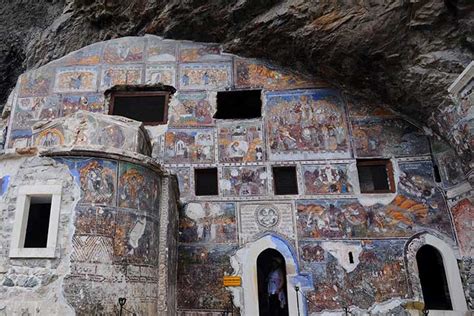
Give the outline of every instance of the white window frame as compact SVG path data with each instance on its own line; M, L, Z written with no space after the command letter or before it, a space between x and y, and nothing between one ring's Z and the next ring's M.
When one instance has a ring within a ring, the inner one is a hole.
M61 199L62 185L48 185L35 185L21 186L18 191L17 202L15 212L15 219L12 234L9 256L11 258L55 258L59 221ZM25 248L24 245L28 220L31 197L44 197L51 196L51 206L48 230L47 244L45 248Z

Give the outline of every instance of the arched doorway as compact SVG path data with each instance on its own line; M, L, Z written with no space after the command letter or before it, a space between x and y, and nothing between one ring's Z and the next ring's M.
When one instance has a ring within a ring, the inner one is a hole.
M428 245L423 245L418 251L416 255L421 286L426 309L431 310L452 310L452 305L442 257L438 250L432 246Z
M286 278L286 273L285 260L281 253L274 249L266 249L260 253L257 259L258 292L259 304L259 316L288 316L288 300Z

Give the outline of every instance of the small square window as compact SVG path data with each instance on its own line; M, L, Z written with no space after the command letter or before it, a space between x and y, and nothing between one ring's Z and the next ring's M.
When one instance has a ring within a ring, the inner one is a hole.
M195 169L195 192L196 196L201 196L218 195L218 183L217 168L210 168L206 169Z
M160 92L152 91L136 91L134 92L116 92L112 94L111 103L109 114L123 116L134 120L143 122L146 125L152 125L165 124L167 120L168 105L169 93L161 91Z
M237 90L235 91L223 91L217 93L217 111L214 118L219 119L243 119L260 118L262 105L261 98L261 90Z
M296 168L293 166L289 167L273 167L274 190L276 195L293 195L298 194L298 189L296 172Z
M9 256L12 258L54 258L56 255L56 246L59 223L59 219L62 185L34 185L32 186L21 186L18 192L17 203L15 211L15 220L12 233Z
M393 171L391 163L389 160L358 160L357 163L358 174L361 193L388 193L395 192L395 188L393 176Z

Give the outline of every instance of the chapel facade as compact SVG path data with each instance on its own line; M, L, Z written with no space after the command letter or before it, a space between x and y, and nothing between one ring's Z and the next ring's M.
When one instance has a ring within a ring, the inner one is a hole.
M4 148L0 153L0 314L78 315L132 313L144 315L267 315L267 285L271 262L278 262L283 272L286 315L322 315L326 313L361 315L419 315L428 309L430 315L468 315L474 304L469 279L473 253L472 224L472 189L458 158L449 146L406 117L388 110L383 104L368 104L322 80L273 66L267 62L224 53L219 45L171 40L149 35L115 39L90 45L21 76L4 109ZM462 80L453 87L453 113L446 114L455 121L461 113L470 113L472 80ZM232 277L235 283L224 283ZM121 307L119 299L127 299Z

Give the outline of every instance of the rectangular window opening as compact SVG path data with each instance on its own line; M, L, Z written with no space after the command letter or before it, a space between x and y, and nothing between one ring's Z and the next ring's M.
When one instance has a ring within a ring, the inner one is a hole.
M273 167L274 190L276 195L293 195L298 194L298 189L296 172L296 168L293 166L289 167Z
M209 168L205 169L195 169L195 192L196 196L203 196L218 195L218 183L217 168Z
M51 195L47 196L30 196L30 205L28 215L27 225L25 235L25 239L24 248L47 248L47 243L49 226L51 211L51 206L52 196Z
M361 193L388 193L395 192L395 189L393 175L393 171L391 163L389 160L358 160L357 163L358 174Z
M110 107L109 114L123 116L134 120L143 122L146 125L154 125L163 124L167 122L168 103L169 93L165 92L135 92L131 93L116 93L112 95L111 105Z
M223 91L217 93L217 111L213 118L218 119L243 119L260 118L262 115L261 110L262 106L261 97L261 90L238 90L236 91Z

